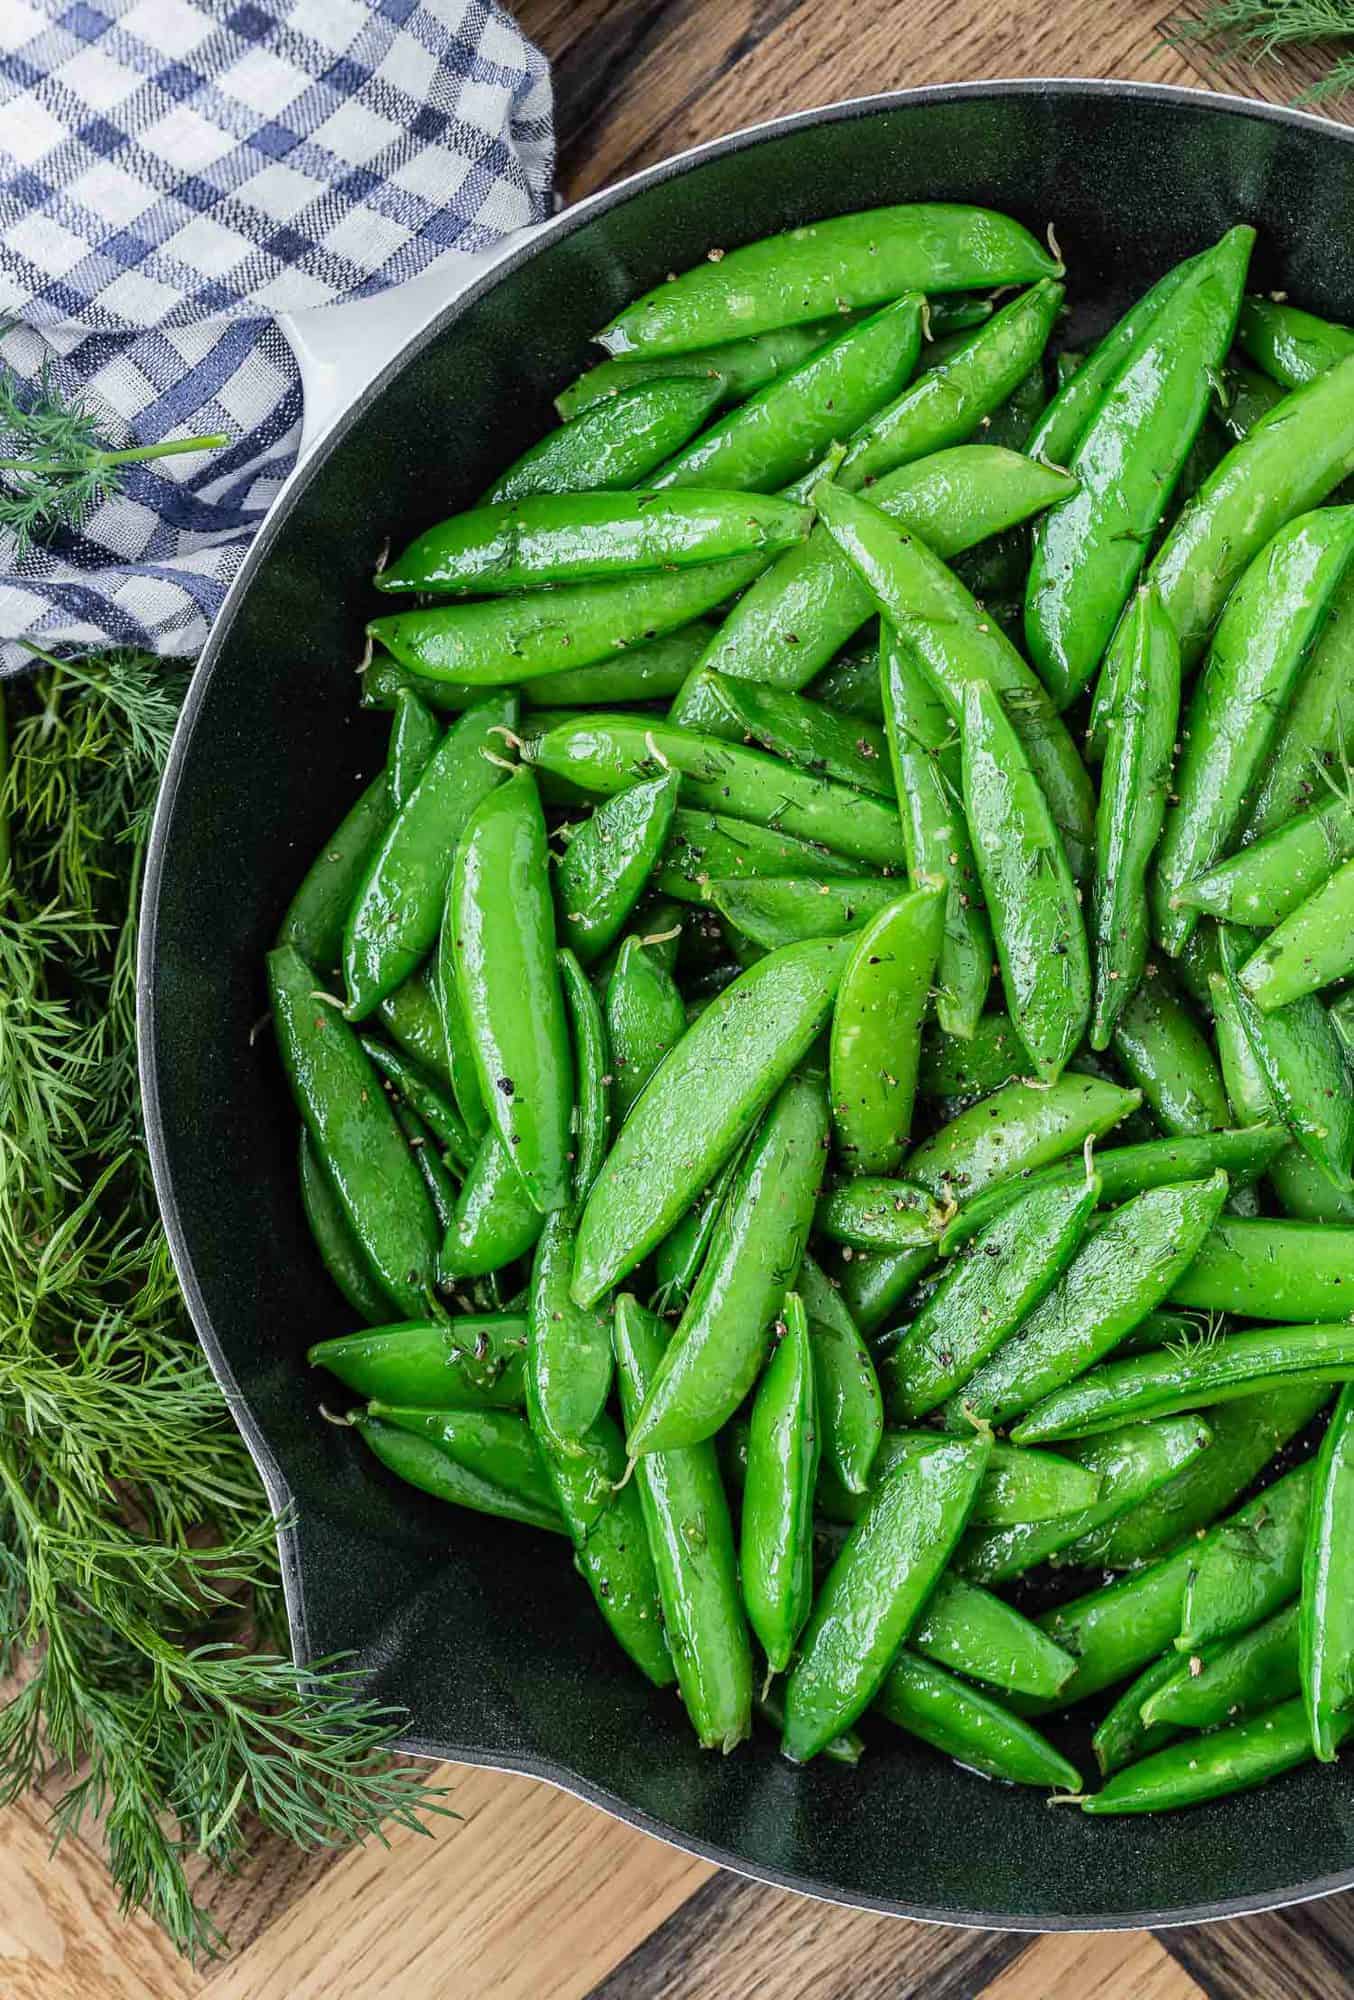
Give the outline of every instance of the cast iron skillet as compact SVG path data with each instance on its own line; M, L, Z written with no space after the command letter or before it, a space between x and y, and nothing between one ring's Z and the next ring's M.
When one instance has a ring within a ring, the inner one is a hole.
M308 1239L295 1188L295 1121L268 1037L249 1039L262 1008L261 959L301 870L381 757L385 723L357 717L355 679L376 551L470 501L552 418L550 396L589 360L588 336L628 299L719 246L838 212L914 198L974 200L1013 212L1039 233L1054 218L1076 301L1096 300L1094 331L1170 264L1244 218L1261 229L1254 278L1319 311L1354 319L1354 134L1315 118L1193 92L1096 82L1034 81L902 92L792 117L702 147L569 210L413 342L282 497L234 585L196 676L173 746L150 845L140 959L141 1056L150 1151L171 1245L197 1329L278 1511L293 1644L298 1659L353 1651L381 1696L408 1710L407 1750L538 1774L713 1860L790 1887L915 1918L1029 1931L1192 1922L1326 1894L1354 1882L1354 1790L1345 1774L1312 1767L1261 1792L1162 1820L1097 1821L978 1779L885 1729L854 1773L823 1762L797 1772L764 1740L725 1760L697 1750L672 1695L655 1695L612 1645L557 1540L426 1503L388 1479L350 1435L323 1422L304 1348L349 1323Z

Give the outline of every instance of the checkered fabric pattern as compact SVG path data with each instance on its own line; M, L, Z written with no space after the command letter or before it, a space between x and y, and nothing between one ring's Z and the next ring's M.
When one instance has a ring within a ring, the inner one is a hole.
M480 0L109 0L96 4L0 0L0 360L25 384L45 371L53 388L97 415L100 432L118 447L225 432L229 447L129 467L118 494L22 556L0 530L0 673L31 663L25 638L50 653L113 643L176 656L196 653L249 541L296 457L302 416L298 370L272 316L372 294L421 272L436 259L479 251L546 212L554 156L548 66L499 7Z

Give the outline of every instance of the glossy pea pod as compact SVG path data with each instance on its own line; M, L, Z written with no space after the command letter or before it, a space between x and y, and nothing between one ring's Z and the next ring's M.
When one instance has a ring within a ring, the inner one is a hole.
M1158 1126L1173 1137L1197 1136L1227 1127L1231 1115L1221 1073L1212 1048L1190 1009L1163 968L1152 966L1124 1006L1113 1034L1113 1049L1121 1069L1140 1090Z
M354 898L390 822L393 810L388 771L382 771L365 789L321 849L293 897L279 929L278 944L290 944L317 970L327 972L338 963L346 920Z
M1354 352L1354 330L1302 310L1290 304L1261 297L1247 297L1242 305L1236 338L1240 350L1276 382L1290 389L1300 387Z
M483 701L449 730L423 770L417 786L392 821L375 852L351 907L344 933L343 966L350 1018L362 1019L413 975L438 936L457 842L478 806L501 782L503 770L486 756L517 720L517 702L510 694Z
M396 696L387 760L392 804L396 812L401 811L413 793L442 736L442 727L433 711L413 689L402 688Z
M1283 391L1277 383L1249 368L1233 363L1223 374L1224 391L1222 406L1218 414L1222 431L1234 442L1241 441L1283 398Z
M907 292L966 291L1029 281L1062 269L1020 224L991 210L961 205L916 203L854 212L724 251L628 304L597 337L612 355L680 353L878 303Z
M438 1283L445 1291L464 1278L490 1275L532 1251L542 1231L543 1218L496 1130L486 1132L461 1188L437 1258Z
M1141 1670L1111 1705L1092 1736L1092 1747L1100 1773L1107 1775L1146 1756L1173 1740L1180 1733L1173 1724L1144 1722L1143 1713L1155 1691L1173 1677L1180 1663L1174 1651L1169 1649Z
M521 693L529 708L610 707L618 704L668 700L677 692L706 649L713 629L707 620L697 618L675 630L631 646L613 658L574 670L564 669L536 677L523 685ZM456 712L473 706L484 697L482 689L420 675L383 652L373 652L372 662L364 669L362 701L363 708L389 708L402 689L412 689L425 704L438 711Z
M1221 1216L1189 1268L1171 1286L1171 1304L1208 1312L1223 1312L1263 1320L1318 1323L1348 1314L1354 1290L1354 1227L1265 1218L1251 1219Z
M308 1130L303 1126L299 1139L298 1176L302 1204L320 1259L350 1308L371 1325L379 1325L389 1317L391 1301L376 1280L334 1188L322 1168Z
M450 906L451 886L448 882L448 904L439 933L436 959L431 978L441 1033L444 1066L460 1117L473 1143L479 1144L488 1128L489 1116L482 1092L468 1026L457 983L455 956L455 918Z
M566 1205L569 1197L569 1129L573 1100L572 1060L555 944L544 819L532 774L520 769L474 811L456 850L448 912L452 920L457 989L490 1122L526 1186L529 1197L543 1214Z
M965 687L961 731L964 811L997 949L1009 1014L1042 1082L1054 1081L1082 1038L1089 1018L1091 995L1089 954L1079 899L1059 830L1018 734L993 686L974 680Z
M397 1120L417 1165L432 1205L439 1231L444 1232L450 1223L457 1202L457 1184L438 1151L432 1133L415 1111L406 1103L397 1101L394 1106Z
M1079 1800L1083 1811L1095 1815L1171 1811L1256 1787L1309 1760L1313 1750L1302 1701L1292 1700L1201 1739L1169 1746L1115 1773L1100 1790ZM1352 1718L1341 1718L1338 1734L1343 1737Z
M945 1420L952 1429L964 1426L975 1416L997 1423L1030 1408L1082 1373L1111 1350L1151 1310L1161 1304L1194 1257L1220 1211L1228 1190L1226 1176L1218 1173L1207 1180L1157 1188L1134 1197L1088 1237L1059 1280L1012 1337L986 1361L945 1406ZM1034 1442L1036 1433L1020 1428L1021 1435Z
M817 1209L816 1222L819 1233L830 1240L865 1249L908 1250L916 1248L931 1250L937 1247L943 1216L926 1188L899 1179L861 1176L840 1183L825 1194Z
M606 1019L611 1058L611 1098L614 1123L619 1129L656 1068L686 1032L685 1009L674 981L637 937L626 938L607 986Z
M967 1038L977 1030L991 975L993 944L969 832L962 810L962 769L958 738L940 697L928 683L913 654L887 618L881 628L879 668L889 749L911 880L916 884L944 883L944 922L935 969L937 1022L946 1037Z
M553 1454L578 1455L586 1449L586 1440L605 1405L611 1386L613 1363L610 1326L603 1314L575 1303L570 1292L576 1235L568 1213L561 1210L546 1217L536 1245L531 1277L527 1371L531 1380L533 1425Z
M575 1082L575 1100L571 1125L572 1151L571 1194L573 1210L577 1211L585 1201L608 1150L610 1139L610 1051L600 999L573 953L563 948L557 956L570 1032Z
M648 1453L636 1464L635 1474L657 1578L665 1630L684 1702L702 1747L730 1750L749 1734L751 1722L752 1682L751 1648L739 1593L734 1537L713 1444L705 1443L675 1451ZM630 1296L622 1293L615 1306L614 1335L622 1405L627 1425L636 1419L664 1349L660 1324Z
M1175 1648L1186 1653L1254 1626L1296 1595L1300 1583L1313 1496L1315 1465L1310 1461L1286 1473L1218 1526L1192 1553Z
M932 1449L903 1461L875 1491L865 1512L852 1529L818 1596L785 1692L786 1722L782 1748L796 1763L810 1759L869 1705L940 1574L971 1510L991 1447L990 1438L963 1442L938 1440Z
M677 798L678 780L671 772L609 798L576 829L556 870L556 901L562 938L585 966L594 963L619 934L643 892L668 839Z
M708 694L711 720L700 725L731 740L747 739L802 769L818 772L871 795L892 801L895 796L882 729L860 718L843 717L811 697L702 669L688 689L687 704Z
M1302 515L1284 525L1250 565L1227 604L1183 724L1183 750L1174 780L1178 802L1168 810L1157 856L1154 886L1154 926L1165 950L1177 956L1194 926L1194 912L1173 902L1179 887L1223 858L1229 840L1244 818L1248 794L1256 785L1282 711L1354 552L1354 508L1329 508Z
M1354 1386L1347 1380L1337 1401L1316 1462L1312 1500L1303 1559L1298 1637L1299 1673L1313 1750L1320 1761L1333 1762L1354 1696L1354 1592L1351 1588L1351 1527L1354 1523Z
M650 1381L643 1405L629 1425L627 1441L631 1456L695 1444L713 1436L748 1394L758 1376L788 1289L793 1285L809 1230L824 1163L828 1129L827 1099L822 1077L811 1073L789 1078L773 1101L735 1176L690 1301Z
M1025 598L1024 628L1028 655L1059 709L1067 706L1089 681L1101 659L1204 418L1232 338L1255 231L1241 225L1200 258L1156 314L1109 384L1083 431L1067 469L1078 482L1078 493L1045 515L1035 531Z
M943 934L944 900L939 892L923 888L890 903L862 927L845 968L834 1007L830 1038L829 1091L838 1149L850 1173L888 1174L898 1166L910 1136L922 1028Z
M659 1065L645 1093L641 1116L632 1116L621 1129L586 1204L580 1225L573 1295L590 1305L661 1241L804 1056L828 1017L845 957L838 941L826 940L788 947L765 958L722 991Z
M799 840L772 827L679 807L674 815L668 846L653 879L657 891L682 903L708 903L712 883L746 879L805 878L858 879L866 873L866 864L838 855L822 843Z
M851 1496L866 1493L883 1433L883 1400L873 1360L839 1293L806 1251L796 1282L808 1321L815 1376L815 1414L820 1437L820 1466Z
M1326 621L1277 727L1242 833L1242 839L1250 843L1285 825L1294 814L1341 796L1346 747L1354 727L1350 686L1354 683L1354 574L1348 571L1332 596Z
M1346 977L1354 968L1354 867L1347 862L1269 934L1239 969L1237 981L1264 1014L1291 1005Z
M1291 1604L1234 1638L1205 1648L1187 1658L1177 1653L1170 1659L1171 1671L1160 1678L1139 1704L1146 1727L1166 1725L1176 1729L1211 1729L1262 1710L1300 1691L1298 1605Z
M427 963L380 1002L375 1012L380 1025L394 1044L442 1085L454 1089L435 969ZM470 1119L466 1117L467 1127L475 1134ZM465 1111L458 1096L458 1107Z
M928 1414L959 1388L1020 1324L1054 1285L1075 1253L1101 1193L1099 1178L1083 1174L1080 1184L1041 1186L1018 1196L978 1236L965 1256L955 1259L945 1277L880 1365L888 1412L893 1421L914 1420Z
M1101 787L1096 823L1096 858L1091 936L1095 975L1095 1005L1089 1040L1096 1050L1108 1047L1116 1024L1142 978L1148 957L1149 927L1146 887L1148 871L1164 820L1179 717L1180 659L1178 640L1153 586L1140 592L1126 615L1125 659L1113 709L1107 720Z
M481 507L519 502L532 496L621 490L636 486L698 430L721 400L720 385L705 378L671 376L625 385L596 405L578 422L547 434L502 473L484 495Z
M818 527L805 543L787 551L747 589L725 618L702 656L701 666L725 675L792 689L803 687L828 665L877 608L872 593L823 527ZM871 503L925 542L935 555L946 560L1025 520L1074 490L1068 475L995 445L959 445L901 466L869 487ZM671 718L681 722L683 702L679 696Z
M1099 1493L1100 1478L1069 1456L995 1443L970 1519L971 1528L1011 1526L1054 1519L1092 1505ZM829 1465L819 1466L818 1506L825 1519L850 1523L858 1518L865 1504L864 1492L848 1492ZM926 1429L884 1431L875 1461L875 1476L882 1480L902 1457L934 1444L935 1433Z
M912 649L953 717L963 716L967 686L982 682L1004 699L1078 878L1090 872L1094 810L1090 785L1076 748L1032 670L944 564L915 536L903 532L866 501L829 484L818 491L820 519L873 593L878 608Z
M724 488L769 491L782 488L811 470L834 443L852 435L910 379L920 353L922 298L909 292L865 318L850 325L697 436L652 476L655 488Z
M1337 794L1299 814L1183 886L1178 893L1181 903L1222 920L1243 926L1267 928L1281 924L1322 887L1336 868L1354 856L1354 806Z
M1172 1646L1178 1634L1185 1589L1199 1543L1176 1550L1151 1566L1137 1570L1041 1614L1037 1623L1074 1657L1075 1669L1054 1701L1042 1703L1041 1707L1072 1706L1133 1675Z
M566 1532L541 1456L526 1420L516 1413L499 1409L408 1409L373 1400L358 1427L366 1443L387 1466L406 1481L445 1501L558 1533Z
M843 329L843 315L836 310L828 317L669 356L624 355L601 361L565 388L555 399L555 406L563 422L570 425L586 410L644 382L689 379L705 381L717 396L716 407L745 400L795 367Z
M518 1313L386 1324L316 1343L306 1351L309 1364L324 1367L356 1395L397 1407L436 1409L478 1407L521 1409L525 1394L523 1362L527 1343L527 1320Z
M874 1712L954 1759L963 1766L1008 1783L1074 1791L1081 1783L1080 1773L1039 1731L983 1692L906 1649L898 1655L874 1698Z
M656 1287L650 1308L663 1316L686 1308L742 1156L741 1151L732 1155L655 1252L654 1273Z
M749 1621L774 1673L785 1672L811 1606L813 1590L812 1519L820 1446L815 1410L815 1378L808 1326L801 1299L793 1291L784 1298L784 1325L757 1390L750 1421L740 1535L742 1591Z
M747 940L767 951L815 937L844 937L850 933L858 934L895 905L898 885L887 881L776 877L709 883L709 904Z
M298 1109L358 1245L380 1287L399 1308L412 1316L423 1311L430 1293L437 1232L435 1218L420 1173L378 1079L358 1039L327 994L316 992L316 975L292 946L281 946L267 955L268 979L274 1026L284 1069Z
M361 1039L363 1049L375 1067L445 1149L459 1173L467 1171L475 1153L474 1141L459 1114L437 1082L403 1051L389 1046L374 1036L364 1035Z

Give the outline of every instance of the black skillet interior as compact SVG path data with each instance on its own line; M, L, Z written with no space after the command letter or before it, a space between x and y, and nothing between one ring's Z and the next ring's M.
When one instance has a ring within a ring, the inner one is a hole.
M150 1140L174 1248L200 1331L275 1496L295 1509L283 1539L296 1648L307 1657L352 1650L383 1697L407 1708L409 1748L542 1773L721 1861L807 1890L926 1917L997 1927L1045 1928L1185 1920L1307 1896L1354 1879L1354 1786L1314 1768L1261 1792L1164 1820L1096 1821L977 1779L896 1735L874 1741L860 1769L788 1767L766 1741L725 1760L698 1751L672 1697L653 1694L612 1647L555 1539L440 1509L390 1482L350 1435L323 1422L304 1348L346 1322L308 1239L296 1194L294 1120L267 1036L250 1045L262 1002L261 959L298 875L381 755L384 727L357 714L355 678L375 556L471 498L552 419L551 395L589 360L588 335L630 297L719 246L841 211L912 198L970 199L1011 211L1041 235L1052 218L1069 267L1074 333L1093 332L1171 263L1244 218L1261 230L1254 279L1318 310L1354 318L1354 142L1332 125L1184 93L1069 83L967 86L845 106L723 142L561 217L540 243L447 316L438 334L361 404L257 547L197 676L155 828L142 948L142 1033Z

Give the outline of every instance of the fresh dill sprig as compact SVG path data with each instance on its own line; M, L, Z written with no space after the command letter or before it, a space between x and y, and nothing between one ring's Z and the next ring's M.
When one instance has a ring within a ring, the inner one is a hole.
M1269 58L1282 63L1285 49L1315 46L1326 60L1325 74L1295 97L1298 102L1314 102L1354 88L1354 49L1342 45L1354 42L1354 0L1210 0L1200 16L1176 15L1168 21L1166 39L1173 43L1206 44L1253 59Z
M0 1491L0 1674L17 1670L20 1687L0 1710L0 1808L56 1769L69 1779L52 1815L58 1840L95 1816L124 1906L147 1907L188 1954L211 1953L220 1942L191 1885L202 1863L232 1867L262 1827L308 1847L352 1842L441 1808L412 1768L393 1766L383 1751L398 1718L368 1700L343 1665L297 1668L275 1651L286 1642L273 1524L258 1479L187 1323L155 1208L142 1140L134 1050L135 906L151 806L184 682L162 663L115 654L73 663L45 662L34 679L6 684L12 740L0 797L0 826L10 837L8 873L0 840Z
M78 401L69 401L57 394L47 366L30 382L0 364L0 531L14 535L20 557L61 523L74 523L118 490L123 468L130 464L223 447L229 438L214 434L144 446L115 449L100 435L94 415Z

